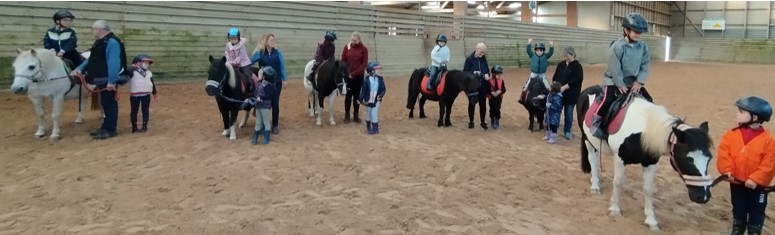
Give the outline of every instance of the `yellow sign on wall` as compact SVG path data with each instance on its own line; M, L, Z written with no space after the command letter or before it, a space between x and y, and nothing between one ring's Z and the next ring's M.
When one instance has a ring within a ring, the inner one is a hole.
M706 18L702 20L702 29L705 30L725 30L725 19L721 18Z

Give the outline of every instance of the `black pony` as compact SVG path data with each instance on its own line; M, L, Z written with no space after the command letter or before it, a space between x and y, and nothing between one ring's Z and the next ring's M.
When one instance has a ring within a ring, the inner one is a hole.
M532 133L534 130L534 121L536 121L536 117L539 124L539 130L544 130L544 121L546 106L546 95L550 92L545 86L543 82L539 79L531 79L528 85L527 94L525 95L525 99L522 103L525 108L529 114L529 129Z
M206 91L209 96L215 96L218 107L222 116L224 127L223 136L228 136L232 140L236 139L236 131L234 125L240 110L246 110L247 112L240 125L242 128L247 121L250 110L254 107L247 105L243 105L243 101L252 96L251 92L246 90L248 83L253 83L252 78L245 78L230 65L226 65L226 58L216 59L209 55L209 60L211 64L208 70L208 80L205 87Z
M477 102L477 91L480 85L480 81L478 77L471 73L458 70L448 70L443 92L440 96L434 92L430 94L422 92L422 88L421 84L426 74L427 68L420 68L414 70L409 80L408 89L407 109L410 109L409 118L414 118L414 105L420 95L419 105L420 113L420 118L426 118L424 110L424 105L426 100L439 101L439 112L438 127L447 127L451 126L450 116L454 101L461 91L465 92L469 99L469 102Z

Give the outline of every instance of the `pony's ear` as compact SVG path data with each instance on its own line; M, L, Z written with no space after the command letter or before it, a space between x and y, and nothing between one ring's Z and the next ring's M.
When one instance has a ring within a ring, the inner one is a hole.
M18 48L16 49L18 50L16 50L18 54L21 54L23 52L22 49Z
M221 60L224 64L227 60L225 56L224 55L221 59Z
M37 52L33 49L31 49L31 55L36 56Z
M675 136L676 136L677 142L684 142L686 135L683 131L675 127L672 127L672 130Z
M215 60L212 55L209 55L209 62L211 63Z
M709 126L707 121L703 122L699 127L700 128L706 130L704 131L709 131Z

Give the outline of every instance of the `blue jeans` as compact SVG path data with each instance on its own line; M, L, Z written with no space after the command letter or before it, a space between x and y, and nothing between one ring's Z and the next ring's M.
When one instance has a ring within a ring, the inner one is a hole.
M576 104L572 104L568 105L564 105L564 111L563 111L565 115L564 128L564 132L569 133L567 132L571 132L573 121L573 112L575 105Z

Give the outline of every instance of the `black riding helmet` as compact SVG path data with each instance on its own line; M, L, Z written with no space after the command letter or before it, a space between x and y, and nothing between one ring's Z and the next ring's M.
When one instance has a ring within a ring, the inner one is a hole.
M327 31L324 37L325 40L328 41L333 41L337 40L337 36L335 32L336 31Z
M631 13L624 17L622 24L622 27L631 29L632 30L639 33L644 33L648 32L648 23L645 17L640 14L641 13L633 12L635 13Z
M546 48L544 43L539 41L539 42L536 43L535 50L545 50Z
M499 65L494 65L491 69L491 73L494 75L499 74L503 74L503 68Z
M442 33L441 33L437 35L436 42L437 44L440 41L442 41L446 43L447 41L447 36Z
M68 18L75 19L75 16L68 11L63 9L58 11L52 17L54 22L57 23L57 21L58 21L64 18Z
M273 83L275 80L277 76L277 72L271 67L268 66L261 69L261 70L263 77L263 79L271 83Z
M739 108L743 110L747 111L758 116L758 120L754 122L760 123L767 122L770 120L772 113L772 108L768 101L756 96L746 96L736 101L735 105Z

